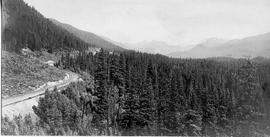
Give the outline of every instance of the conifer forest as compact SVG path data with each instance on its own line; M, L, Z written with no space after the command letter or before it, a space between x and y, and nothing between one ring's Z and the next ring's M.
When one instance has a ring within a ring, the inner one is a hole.
M8 18L2 29L2 52L8 53L28 61L36 59L42 62L53 55L54 62L52 71L57 71L58 75L67 72L78 75L80 80L71 82L61 87L48 88L36 98L36 103L30 106L32 114L23 115L21 114L10 117L1 115L1 135L46 135L53 136L57 135L64 136L174 136L249 137L265 137L270 136L270 58L258 57L235 58L229 57L185 58L174 58L159 54L146 53L117 47L116 50L111 50L115 44L101 45L105 42L95 37L90 43L79 38L76 34L54 24L51 20L46 18L35 9L21 0L1 0L2 19ZM30 66L30 70L22 71L27 65L20 66L18 61L11 66L18 69L15 71L7 71L10 67L2 63L2 76L12 72L12 76L20 76L33 70L41 70L47 68L41 65L36 69L35 63ZM35 75L31 73L31 80L42 75L36 71ZM2 105L2 111L6 108L24 100L12 104ZM6 64L10 61L2 56ZM53 74L41 73L52 77ZM21 52L26 48L28 52ZM25 94L32 94L32 92L25 92ZM24 99L31 99L37 96ZM106 49L106 45L111 47ZM6 81L2 77L1 81ZM93 52L94 49L100 49Z

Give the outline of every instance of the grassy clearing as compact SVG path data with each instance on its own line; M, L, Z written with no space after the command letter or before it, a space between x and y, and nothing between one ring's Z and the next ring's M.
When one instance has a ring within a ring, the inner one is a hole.
M1 63L2 71L2 78L1 76L2 84L2 97L5 98L31 92L35 89L47 82L52 81L56 81L60 80L64 78L65 74L63 71L56 68L43 63L43 60L40 59L34 56L34 54L29 56L29 54L27 55L20 55L13 53L2 51L2 65Z

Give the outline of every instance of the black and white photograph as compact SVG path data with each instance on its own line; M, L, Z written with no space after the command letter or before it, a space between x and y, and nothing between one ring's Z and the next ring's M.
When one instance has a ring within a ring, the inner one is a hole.
M270 137L270 0L1 0L1 132L0 136L142 136L227 137Z

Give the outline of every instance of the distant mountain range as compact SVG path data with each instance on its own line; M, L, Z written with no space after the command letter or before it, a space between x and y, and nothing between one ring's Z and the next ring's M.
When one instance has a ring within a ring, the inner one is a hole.
M203 45L206 47L215 47L223 44L228 41L228 40L217 38L209 38L207 39L200 44Z
M122 51L127 49L131 49L143 52L154 53L158 53L172 57L180 57L184 58L188 57L195 58L220 57L231 57L235 58L248 57L256 57L260 56L270 58L270 33L240 39L230 40L226 40L215 38L211 38L201 43L196 45L191 49L184 51L183 47L189 47L191 46L175 45L170 45L165 42L159 41L145 41L133 44L116 42L105 37L96 35L96 34L78 29L70 25L62 23L53 19L48 19L41 14L36 10L21 0L7 0L2 2L3 19L2 26L2 50L19 52L23 48L28 48L34 51L37 50L46 49L50 52L59 51L57 50L66 49L87 50L90 48L103 48L110 51Z
M215 42L211 41L207 41L203 43L197 45L193 48L189 50L185 51L178 51L167 54L167 56L173 57L177 57L185 58L189 57L193 58L197 58L218 57L231 57L238 58L247 57L251 57L251 58L260 56L263 57L269 58L270 56L270 33L265 33L265 34L249 37L248 37L241 39L237 39L228 41L220 40L215 39L217 40Z
M52 22L58 26L59 26L73 34L82 40L89 44L94 45L97 47L109 50L110 51L121 51L126 50L118 45L107 40L102 37L90 32L84 31L76 28L68 24L62 23L54 19L50 19Z
M169 53L175 51L177 51L182 48L181 47L177 45L170 45L167 43L163 41L141 41L143 42L133 43L124 43L125 47L133 50L144 52L155 54L157 53L165 55Z

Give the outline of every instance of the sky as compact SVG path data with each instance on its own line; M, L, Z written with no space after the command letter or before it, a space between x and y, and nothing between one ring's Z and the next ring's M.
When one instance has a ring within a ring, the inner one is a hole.
M236 39L270 32L270 0L23 0L34 7L47 18L53 18L61 22L69 24L77 28L94 33L98 35L104 36L118 42L127 43L135 43L143 41L163 41L172 45L178 45L184 47L193 44L199 43L209 38Z

